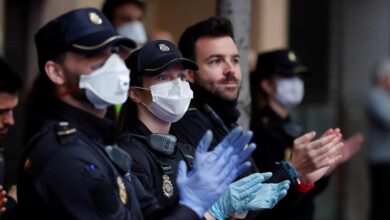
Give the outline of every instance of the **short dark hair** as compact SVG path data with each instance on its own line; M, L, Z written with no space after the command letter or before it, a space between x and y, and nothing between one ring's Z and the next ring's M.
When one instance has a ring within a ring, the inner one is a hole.
M5 93L15 94L20 90L22 86L22 82L21 78L17 75L9 65L4 59L0 57L0 92L7 92Z
M233 28L231 23L228 19L220 17L211 17L206 20L201 21L193 25L188 27L183 33L180 38L179 43L179 48L182 53L184 57L195 61L195 45L198 39L202 37L220 37L229 36L234 40Z
M115 9L121 6L121 5L129 3L132 4L136 5L144 11L145 9L145 2L142 0L106 0L103 5L102 9L102 13L106 16L108 20L112 23L114 18L114 13Z

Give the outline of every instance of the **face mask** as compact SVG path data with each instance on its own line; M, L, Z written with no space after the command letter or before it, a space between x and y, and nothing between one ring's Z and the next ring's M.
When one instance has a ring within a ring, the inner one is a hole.
M137 21L131 21L133 22L129 22L119 27L117 30L118 33L133 40L138 44L136 45L142 45L146 43L147 41L147 37L145 29L142 23L143 22Z
M185 113L189 107L190 101L193 97L193 93L188 82L179 78L172 81L166 82L151 86L152 102L149 106L145 105L148 109L151 112L157 117L163 121L172 123L177 121L182 118Z
M94 71L90 74L81 76L79 84L79 88L85 89L87 98L94 106L97 109L106 109L108 106L116 104L121 104L125 102L127 98L130 80L130 70L126 66L123 60L116 54L112 54L107 60L102 67Z
M286 108L290 109L298 105L302 101L304 93L304 85L302 80L298 77L292 77L288 78L282 78L277 80L276 83L277 91L275 95L275 99L283 106Z

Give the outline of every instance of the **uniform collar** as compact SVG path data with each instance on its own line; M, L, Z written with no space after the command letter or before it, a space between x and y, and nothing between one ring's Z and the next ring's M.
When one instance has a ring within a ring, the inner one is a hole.
M72 125L83 132L86 135L92 138L97 139L101 139L103 142L112 143L115 137L115 127L113 123L109 120L105 118L99 118L87 112L77 108L69 105L57 99L56 106L58 111L57 113L58 117L62 120L68 121Z
M130 125L129 125L127 130L124 132L128 132L144 136L148 136L152 134L152 133L146 126L146 125L141 122L138 118L134 118Z

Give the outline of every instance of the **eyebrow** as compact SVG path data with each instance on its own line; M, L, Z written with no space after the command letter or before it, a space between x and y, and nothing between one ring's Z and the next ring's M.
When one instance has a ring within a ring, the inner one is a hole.
M208 55L207 59L216 58L226 57L224 56L226 55L220 54L213 54L209 56ZM235 58L240 58L240 55L239 54L238 54L231 55Z
M0 114L10 111L13 111L14 108L0 108Z

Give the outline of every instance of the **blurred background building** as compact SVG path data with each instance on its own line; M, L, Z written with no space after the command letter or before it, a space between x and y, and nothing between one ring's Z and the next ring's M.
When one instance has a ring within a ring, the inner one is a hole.
M307 93L303 103L294 116L305 126L305 130L314 129L320 133L329 127L340 127L346 136L358 131L366 132L366 119L364 109L365 99L369 86L371 69L375 62L390 54L390 0L321 0L315 1L293 0L234 0L228 1L218 0L148 0L146 15L144 19L147 31L163 30L171 33L176 42L184 29L190 24L217 14L240 12L242 17L231 16L233 23L237 25L236 19L245 19L248 29L243 31L236 25L235 29L240 29L239 33L249 36L242 43L240 37L238 43L245 52L250 48L257 52L286 47L293 48L312 72L311 76L305 80ZM6 141L7 174L8 178L15 178L17 161L22 149L23 115L24 111L23 100L32 81L38 72L33 36L37 29L49 20L71 9L89 6L101 8L103 0L0 0L0 55L4 56L25 80L25 92L22 96L22 103L15 113L17 122ZM361 220L368 219L369 205L369 179L366 158L366 149L363 148L355 158L337 170L333 176L331 187L317 200L317 220ZM247 55L242 54L244 74L248 76ZM231 9L223 9L222 4ZM243 97L244 104L249 101ZM243 15L241 10L248 12ZM243 89L247 89L244 83Z

